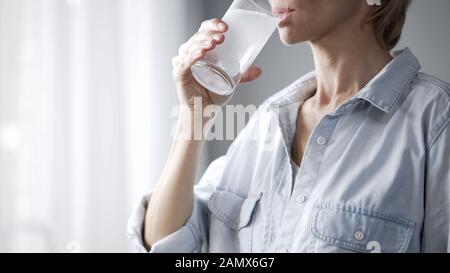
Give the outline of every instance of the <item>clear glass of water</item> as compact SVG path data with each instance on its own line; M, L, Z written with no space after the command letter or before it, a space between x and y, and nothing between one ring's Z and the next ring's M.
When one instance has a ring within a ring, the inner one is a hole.
M194 78L202 85L210 91L224 96L231 95L241 80L244 74L249 68L276 29L281 19L279 15L272 14L271 0L235 0L223 18L223 20L228 24L229 28L225 35L225 40L223 44L219 45L213 50L207 53L203 59L195 63L191 68Z

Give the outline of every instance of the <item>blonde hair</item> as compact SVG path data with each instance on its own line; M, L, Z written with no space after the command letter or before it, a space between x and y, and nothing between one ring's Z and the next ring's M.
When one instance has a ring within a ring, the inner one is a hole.
M373 24L376 37L377 40L380 45L387 50L392 50L397 44L400 40L403 28L406 18L406 14L412 0L381 0L381 5L375 5L369 9L368 22L369 23Z

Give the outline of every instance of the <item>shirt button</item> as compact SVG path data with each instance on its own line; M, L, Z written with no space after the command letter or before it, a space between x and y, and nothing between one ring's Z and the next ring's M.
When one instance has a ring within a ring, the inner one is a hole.
M300 195L296 197L296 202L300 204L302 204L306 202L307 201L307 197L304 195Z
M365 236L364 232L361 230L359 230L355 232L354 236L355 240L360 241L364 240Z
M321 146L325 145L326 143L326 139L323 137L318 137L317 140L317 144Z

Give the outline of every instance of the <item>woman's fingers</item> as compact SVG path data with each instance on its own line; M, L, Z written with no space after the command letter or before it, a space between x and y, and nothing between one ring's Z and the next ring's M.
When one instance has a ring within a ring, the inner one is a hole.
M182 58L180 57L175 57L173 61L171 62L174 64L173 73L173 77L176 82L180 82L182 85L187 84L192 80L192 74L190 69L193 64L197 61L204 57L205 52L200 49L198 50L190 53Z
M181 61L179 56L175 56L177 57L173 57L172 60L172 65L174 68L179 66L179 65Z
M223 33L214 31L210 31L208 32L204 32L198 33L196 37L191 43L192 44L194 44L199 41L209 41L219 44L223 43L225 39L225 35Z
M193 64L204 57L207 52L213 50L218 45L224 42L225 38L224 32L228 31L228 25L220 19L214 19L203 22L198 32L179 48L178 52L178 56L173 58L172 62L173 68L173 75L174 79L183 83L188 82L192 79L192 74L190 69Z
M191 48L198 46L199 42L204 44L205 43L210 43L216 45L221 44L224 42L225 38L224 34L219 32L210 31L208 32L200 32L198 33L191 39L186 43L181 46L180 47L178 51L178 56L183 56L187 54L194 49Z
M189 48L184 49L183 54L175 58L172 62L173 66L177 70L176 73L181 73L183 77L189 77L190 72L191 74L190 68L193 64L204 57L207 52L213 50L220 42L222 38L222 42L224 37L216 37L219 39L213 40L208 39L206 40L200 40L192 42Z
M216 18L209 20L203 22L200 27L199 32L206 31L214 31L225 32L228 30L228 26L223 20Z
M251 66L244 75L241 81L242 83L249 82L253 81L260 77L262 73L262 71L259 67L255 66Z
M185 55L191 46L195 41L206 40L210 40L214 41L218 43L222 43L224 41L224 37L223 33L228 32L228 26L225 22L221 20L216 18L217 19L213 19L205 21L201 24L199 31L195 34L185 43L179 48L179 55L181 56Z
M185 60L186 55L190 54L195 51L205 48L206 44L206 50L209 50L215 46L215 45L223 43L225 39L224 32L228 31L228 26L223 20L217 19L208 20L203 22L198 32L194 35L184 44L180 46L178 54Z

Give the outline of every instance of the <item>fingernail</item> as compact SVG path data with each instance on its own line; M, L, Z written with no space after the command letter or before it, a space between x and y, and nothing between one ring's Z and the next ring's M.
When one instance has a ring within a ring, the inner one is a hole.
M212 44L212 42L210 41L206 41L205 40L204 45L209 46L213 45Z
M217 41L221 41L219 40L223 37L222 36L221 34L214 34L213 39Z
M225 30L226 29L226 25L223 23L219 23L218 26L220 30Z

